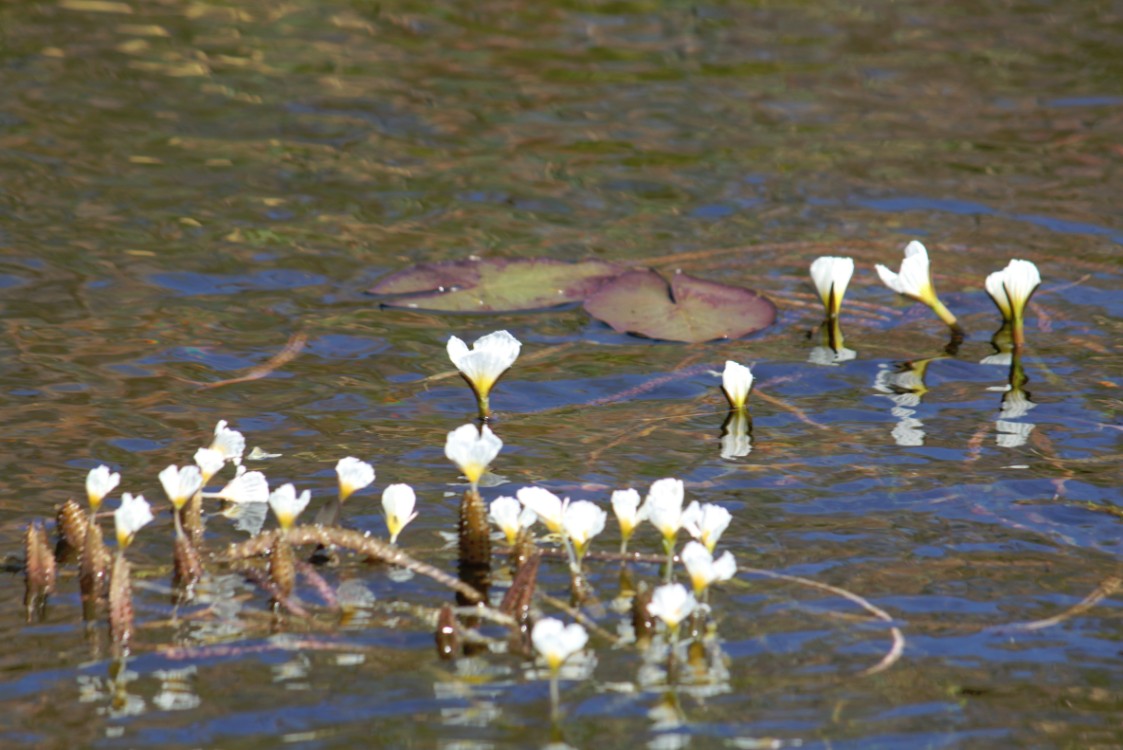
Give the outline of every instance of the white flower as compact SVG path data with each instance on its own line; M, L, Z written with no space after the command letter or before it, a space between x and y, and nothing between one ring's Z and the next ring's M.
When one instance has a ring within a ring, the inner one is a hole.
M635 489L627 489L614 491L611 498L611 503L615 514L621 528L622 537L626 540L630 539L635 529L646 517L646 507L640 508L641 497Z
M732 519L730 512L721 506L709 503L701 505L695 501L683 512L682 521L683 526L694 539L703 543L708 550L712 553L717 543Z
M741 410L745 407L746 401L753 384L754 378L749 367L740 364L733 361L727 361L722 375L722 388L733 409Z
M520 531L532 525L538 516L530 509L524 508L514 497L502 496L491 502L489 509L489 517L500 529L505 535L508 545L514 545Z
M335 468L338 477L340 502L346 501L351 494L370 485L375 480L375 471L371 465L354 457L346 457L339 460Z
M516 361L522 344L505 329L485 335L474 342L471 352L463 341L455 336L451 336L447 344L447 352L453 364L470 384L479 397L486 398L491 389L500 377Z
M949 327L956 324L955 316L939 301L931 280L929 258L923 243L913 240L906 247L899 273L894 273L883 265L877 264L876 269L883 282L891 289L900 294L914 298L930 306Z
M854 260L848 257L823 256L814 261L809 268L811 276L829 317L838 316L843 298L854 271Z
M106 495L118 486L120 479L120 473L112 472L106 465L100 465L94 469L90 470L86 479L86 489L89 503L92 511L96 512Z
M262 503L270 500L269 488L265 475L258 471L246 471L243 466L239 466L237 475L218 492L203 494L207 497L217 497L235 503Z
M503 444L501 439L496 436L487 425L483 425L480 431L472 424L466 424L449 433L446 441L445 456L458 466L474 488L485 471L501 450Z
M736 564L732 554L726 550L716 561L713 557L712 552L699 542L693 541L686 544L681 554L681 559L691 579L695 594L699 596L713 583L731 579L736 572Z
M419 515L414 510L416 502L416 496L414 490L407 484L392 484L385 489L382 496L382 504L386 517L387 526L390 533L390 542L393 544L404 527Z
M664 478L653 483L648 493L644 507L648 520L661 532L666 542L671 542L682 525L682 516L684 496L684 486L681 480L673 478Z
M1005 269L989 274L986 280L987 291L1002 313L1005 320L1011 321L1023 318L1025 307L1031 295L1041 282L1040 274L1035 264L1029 261L1015 259L1010 261Z
M186 465L181 468L174 465L169 465L158 476L166 494L176 510L180 510L193 495L201 488L203 481L202 473L197 465Z
M219 471L221 470L225 462L225 456L220 451L209 448L199 448L194 455L194 461L201 471L204 485Z
M563 534L564 510L569 501L562 499L545 489L536 487L526 487L520 489L517 493L518 500L527 508L534 512L551 533Z
M677 629L681 622L693 613L697 606L696 598L681 584L676 583L662 585L654 589L651 600L648 605L648 612L652 615L661 619L672 631Z
M133 496L129 493L123 493L120 506L114 513L115 528L118 545L121 549L128 548L138 530L153 520L153 515L149 505L142 495Z
M218 451L223 455L225 459L237 465L241 463L242 456L245 450L246 444L245 438L241 432L229 428L226 420L220 420L215 427L214 434L210 449Z
M545 659L551 671L556 673L569 657L583 649L588 640L588 635L584 627L576 623L567 626L557 619L548 617L536 621L531 631L531 639L536 650Z
M563 512L563 529L574 545L578 561L583 557L592 538L601 533L604 529L607 518L607 513L592 502L584 500L579 500L566 505Z
M287 483L274 490L268 497L268 502L282 529L287 530L291 528L296 519L309 503L310 499L310 490L305 490L297 497L294 485Z

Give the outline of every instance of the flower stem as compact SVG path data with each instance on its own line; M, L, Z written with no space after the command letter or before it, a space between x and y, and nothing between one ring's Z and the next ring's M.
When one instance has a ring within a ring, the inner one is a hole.
M938 298L934 298L930 303L930 307L941 320L948 326L953 328L957 327L957 318Z

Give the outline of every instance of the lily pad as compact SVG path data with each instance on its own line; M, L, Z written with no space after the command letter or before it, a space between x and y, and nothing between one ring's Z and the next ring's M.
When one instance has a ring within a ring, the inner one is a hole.
M486 259L417 265L385 277L368 291L383 298L382 305L387 307L442 312L470 312L493 313L546 309L584 300L606 281L625 271L625 267L602 261L590 260L571 263L547 259Z
M634 270L623 274L604 284L584 304L585 310L617 331L637 334L657 339L693 343L725 338L737 338L766 328L775 321L776 309L772 301L752 290L717 283L678 273L673 276L670 285L654 270Z

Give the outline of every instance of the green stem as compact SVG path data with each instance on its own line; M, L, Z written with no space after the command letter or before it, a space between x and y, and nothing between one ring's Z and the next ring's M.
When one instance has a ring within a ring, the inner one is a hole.
M955 315L936 297L930 305L931 308L940 319L947 325L954 328L957 327L957 320Z

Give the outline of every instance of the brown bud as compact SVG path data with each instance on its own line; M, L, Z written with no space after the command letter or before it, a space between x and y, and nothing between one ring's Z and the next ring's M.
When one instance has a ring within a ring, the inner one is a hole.
M462 497L459 520L459 554L461 566L475 566L490 567L490 530L485 503L477 491L470 489Z
M41 617L47 596L54 592L56 579L56 562L45 531L36 519L27 528L25 536L25 605L29 622Z
M129 565L123 554L117 554L114 558L109 583L109 628L111 641L115 654L126 654L133 632L134 614L132 598Z
M202 496L200 491L195 494L180 511L182 527L197 549L203 542L203 535Z

